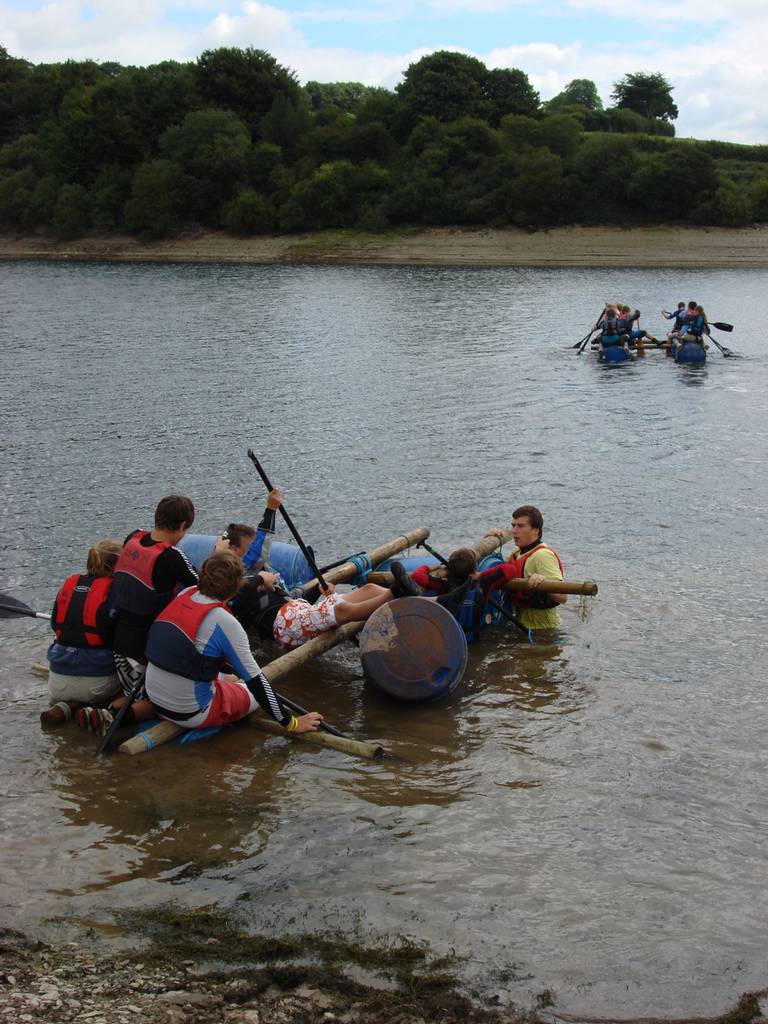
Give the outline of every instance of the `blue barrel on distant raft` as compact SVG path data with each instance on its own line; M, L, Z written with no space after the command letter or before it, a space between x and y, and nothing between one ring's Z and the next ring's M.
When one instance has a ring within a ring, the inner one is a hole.
M273 540L270 550L269 564L272 571L279 573L289 590L302 584L313 578L314 574L301 550L297 546ZM187 533L177 546L198 570L205 559L212 553L219 535L201 535Z
M462 679L467 664L467 642L463 630L453 615L433 600L417 597L394 599L381 606L371 615L359 637L361 661L365 677L376 689L400 701L418 703L435 701L450 694Z
M674 362L692 364L701 364L705 362L707 354L703 345L698 341L684 341L679 345L675 345L672 351Z
M633 358L632 354L626 351L622 345L617 344L604 347L599 353L599 357L600 361L608 363L622 363Z

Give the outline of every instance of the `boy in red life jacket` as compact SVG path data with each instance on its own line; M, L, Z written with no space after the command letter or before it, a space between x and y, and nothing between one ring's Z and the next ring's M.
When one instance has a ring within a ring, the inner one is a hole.
M253 658L246 633L227 605L242 586L244 571L241 559L233 552L221 551L210 556L201 566L199 587L187 588L174 598L151 626L147 643L148 664L146 678L147 692L159 714L189 730L229 724L261 708L290 732L316 731L323 717L318 712L309 712L297 718L287 711ZM221 674L225 666L235 675Z
M191 526L195 517L194 505L187 496L171 495L162 498L156 507L152 531L136 530L129 534L115 568L113 591L116 623L113 647L117 671L125 697L120 697L112 702L111 709L119 707L144 675L146 663L145 650L149 628L156 617L182 588L197 584L198 576L184 554L175 547ZM102 734L110 725L113 717L112 710L87 707L77 711L78 725ZM125 723L155 717L152 705L140 690L139 697L125 716ZM228 542L221 541L222 547L228 547Z
M533 590L546 580L563 580L563 566L556 551L542 542L543 516L539 509L531 505L524 505L513 511L512 523L513 538L516 548L507 560L515 564L520 571L518 575L528 581ZM544 593L537 594L526 590L515 597L515 603L518 609L518 620L523 627L532 630L555 629L562 623L556 608L567 601L567 595ZM486 531L486 536L502 536L504 532L497 528Z

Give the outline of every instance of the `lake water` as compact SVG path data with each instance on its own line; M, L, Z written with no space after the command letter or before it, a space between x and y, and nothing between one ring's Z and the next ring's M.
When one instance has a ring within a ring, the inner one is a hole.
M6 706L0 721L0 924L51 938L90 924L108 936L116 909L162 905L231 907L248 927L270 934L315 929L383 938L405 935L466 956L464 971L479 991L527 1003L548 988L562 1012L624 1015L720 1013L743 991L768 985L766 674L768 371L763 332L748 330L768 298L765 271L592 270L0 264L1 590L47 612L62 578L83 565L89 542L149 524L158 497L177 490L194 497L199 531L215 532L232 519L258 521L264 492L245 451L254 446L303 534L326 562L426 524L443 552L508 521L518 503L539 504L570 579L597 579L601 590L586 616L571 597L558 645L527 646L502 628L472 648L464 683L436 706L401 707L365 687L354 647L334 651L281 688L355 736L382 740L408 761L367 763L239 729L208 742L93 762L94 739L73 728L46 735L38 726L47 686L28 669L44 653L49 630L39 619L0 622L0 673ZM583 336L608 296L640 306L643 326L661 334L659 309L693 297L737 331L715 336L744 357L725 359L713 347L704 368L676 366L660 352L623 367L605 367L569 347Z

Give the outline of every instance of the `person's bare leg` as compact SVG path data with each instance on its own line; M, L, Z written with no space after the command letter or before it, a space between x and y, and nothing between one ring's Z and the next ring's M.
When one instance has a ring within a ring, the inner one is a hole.
M392 591L371 583L364 587L349 594L345 594L335 606L334 611L337 624L342 625L349 622L358 621L364 621L379 607L392 599ZM367 590L368 594L362 593Z

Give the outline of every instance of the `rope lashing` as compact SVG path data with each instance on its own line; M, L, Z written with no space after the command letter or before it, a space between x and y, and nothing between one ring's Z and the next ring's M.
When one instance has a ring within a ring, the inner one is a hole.
M356 586L361 586L366 583L369 573L373 570L373 566L369 557L365 552L363 552L350 556L347 561L354 565L357 570L355 580Z

